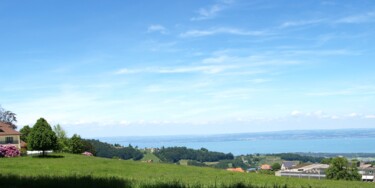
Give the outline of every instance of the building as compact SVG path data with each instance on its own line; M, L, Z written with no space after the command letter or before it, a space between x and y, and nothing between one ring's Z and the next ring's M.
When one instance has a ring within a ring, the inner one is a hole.
M5 144L9 145L13 145L17 147L19 149L21 149L21 142L20 137L21 133L11 128L9 125L2 122L0 122L0 145L5 145Z
M362 181L375 182L374 171L375 173L375 167L373 167L370 165L361 165L358 169L359 174L363 175L362 176Z
M236 172L246 172L241 168L228 168L227 171Z
M261 165L260 169L263 170L272 170L272 167L271 166L267 164L262 164L264 165Z
M275 173L276 176L297 177L296 178L318 179L325 179L326 177L325 170L330 166L326 164L306 164L308 165L303 165L297 166L291 169L283 170L281 170Z

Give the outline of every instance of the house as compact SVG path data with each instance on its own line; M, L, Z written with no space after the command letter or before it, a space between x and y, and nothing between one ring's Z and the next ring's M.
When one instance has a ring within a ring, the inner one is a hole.
M325 170L330 166L326 164L322 164L316 163L318 164L308 164L295 166L294 168L289 169L285 170L281 170L275 173L276 176L297 177L296 178L318 179L325 179L326 177Z
M236 172L246 172L241 168L228 168L227 171Z
M19 149L21 149L21 142L20 137L21 133L11 128L9 125L2 122L0 122L0 145L2 145L7 144L16 146Z
M288 170L293 168L297 166L299 162L295 161L283 161L281 166L281 170Z
M362 177L362 181L367 181L374 182L375 180L374 171L375 173L375 167L369 166L362 166L358 169L359 175L360 173Z
M262 164L264 165L261 165L260 169L263 170L272 170L272 167L271 166L267 164Z

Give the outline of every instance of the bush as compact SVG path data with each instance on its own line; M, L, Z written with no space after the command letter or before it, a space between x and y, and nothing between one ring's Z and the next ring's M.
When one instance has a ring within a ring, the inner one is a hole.
M16 157L20 156L20 152L17 147L10 145L0 145L0 157Z

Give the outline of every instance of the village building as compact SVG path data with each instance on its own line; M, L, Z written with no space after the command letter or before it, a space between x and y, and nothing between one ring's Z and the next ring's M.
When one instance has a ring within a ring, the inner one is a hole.
M260 169L263 170L272 170L272 169L271 165L266 164L262 164L264 165L261 165Z
M6 124L2 122L0 122L0 145L13 145L17 147L19 149L21 149L21 142L20 137L21 133L11 128L10 125Z
M361 164L358 169L359 174L361 174L362 181L373 182L375 182L375 178L374 174L375 170L375 166L374 168L371 164Z
M281 170L276 172L275 175L278 176L294 177L298 178L317 179L325 179L326 177L325 170L330 166L326 164L307 164L305 165L300 165L290 169Z
M227 171L236 172L246 172L241 168L228 168Z

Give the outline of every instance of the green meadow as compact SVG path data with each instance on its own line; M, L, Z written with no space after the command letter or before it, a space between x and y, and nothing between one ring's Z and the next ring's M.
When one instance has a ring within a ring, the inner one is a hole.
M264 175L253 173L236 173L223 170L204 167L197 167L171 164L153 163L149 163L127 160L110 159L69 154L61 154L61 156L56 155L52 155L48 158L31 157L5 158L0 158L0 187L286 187L345 187L350 188L375 187L373 183L341 181L299 179L292 178L278 177L271 175Z

